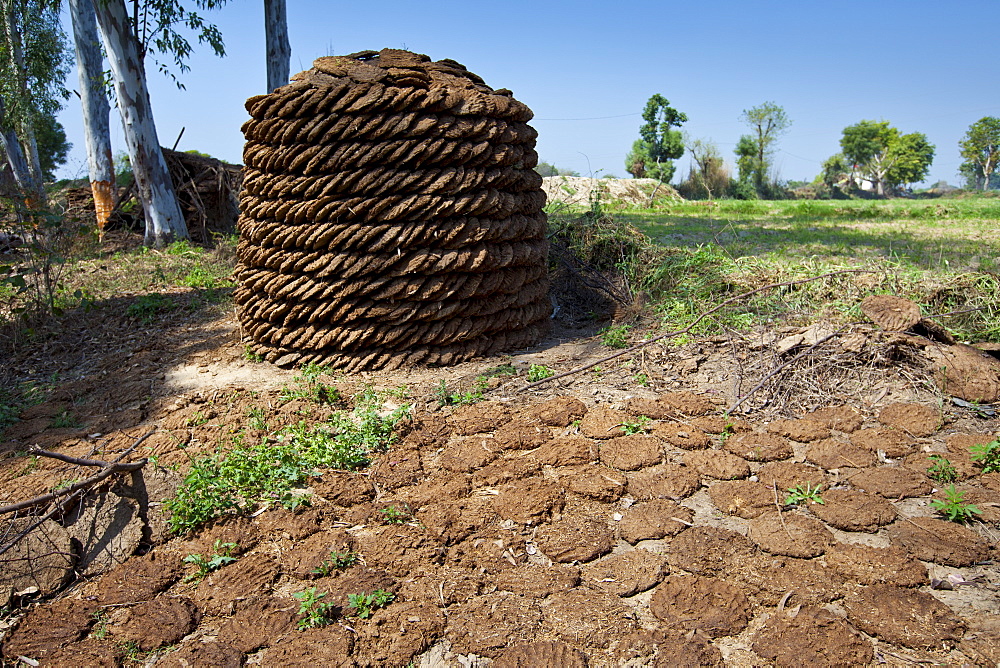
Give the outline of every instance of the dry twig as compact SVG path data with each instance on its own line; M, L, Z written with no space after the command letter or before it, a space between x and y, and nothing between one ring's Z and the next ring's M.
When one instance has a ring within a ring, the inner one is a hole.
M810 346L783 363L779 365L766 375L752 388L725 411L724 415L728 416L746 400L767 383L770 379L795 362L826 342L840 334L848 326L846 326L820 339Z

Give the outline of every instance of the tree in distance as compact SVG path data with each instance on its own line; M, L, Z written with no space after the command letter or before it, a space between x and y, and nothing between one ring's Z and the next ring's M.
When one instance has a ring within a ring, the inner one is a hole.
M688 120L686 115L671 107L668 100L659 94L654 94L648 101L642 115L645 122L640 128L640 139L635 141L625 160L625 168L634 178L652 178L668 183L675 173L674 161L682 156L685 151L681 132L670 128L679 127Z
M536 166L534 169L543 177L562 176L581 176L577 171L569 169L559 168L549 162L541 161Z
M888 122L864 120L856 124L845 128L840 142L844 157L853 166L853 173L871 182L873 189L877 195L884 196L904 185L924 180L933 161L935 149L923 133L902 134Z
M742 135L735 150L741 181L752 183L758 194L763 194L771 171L774 148L779 136L787 132L792 123L784 109L773 102L766 102L741 112L740 120L751 128L750 134Z
M831 190L835 187L843 188L850 183L852 168L842 153L837 153L825 160L821 165L822 169L819 175L814 179L813 184L817 186L825 186L825 188Z
M962 140L959 142L960 154L965 160L959 172L966 176L969 184L979 189L985 190L989 189L991 180L1000 165L1000 118L994 117L984 117L970 126Z
M47 181L55 181L55 169L66 162L68 153L73 146L68 141L64 128L53 115L44 115L39 120L36 129L36 136L41 170L43 178Z
M694 162L691 166L687 180L678 186L679 192L688 199L709 199L724 194L730 183L730 177L718 148L712 140L692 139L685 137L685 145Z

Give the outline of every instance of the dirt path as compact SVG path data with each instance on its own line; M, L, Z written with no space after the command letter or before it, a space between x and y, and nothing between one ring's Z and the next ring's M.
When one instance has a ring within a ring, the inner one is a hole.
M16 613L8 616L2 655L10 662L23 655L47 665L135 665L552 666L956 664L995 665L1000 659L1000 570L995 562L1000 531L1000 473L983 474L970 458L969 447L997 438L998 423L945 403L903 371L856 369L866 386L831 385L826 397L785 397L783 411L763 404L739 419L720 416L735 394L735 377L768 347L754 342L696 341L678 349L659 346L530 393L519 392L530 364L566 369L609 352L598 341L567 331L530 352L451 368L340 376L336 384L346 397L368 383L382 389L405 387L415 403L413 417L396 444L364 472L325 471L310 480L311 506L229 517L187 538L169 535L162 508L195 458L240 432L254 438L293 424L323 421L330 411L300 399L281 399L295 374L246 360L229 315L201 320L178 314L151 327L108 309L51 340L32 368L32 379L62 375L48 401L30 409L4 436L0 504L31 497L81 475L66 463L26 455L31 444L73 455L109 458L155 427L135 455L156 457L141 474L94 493L32 548L55 556L42 575L14 577L14 558L3 565ZM933 452L953 463L957 487L982 513L966 526L941 520L930 504L943 484L927 477ZM434 394L442 379L451 390L468 390L478 375L506 363L519 375L495 378L484 402L441 407ZM311 588L334 606L331 625L299 631L301 593ZM198 581L188 555L209 555L234 542L233 561ZM390 592L394 599L360 619L347 596ZM360 555L355 563L331 568L331 553ZM786 504L789 488L799 488L800 504ZM251 414L267 424L267 431L248 426Z

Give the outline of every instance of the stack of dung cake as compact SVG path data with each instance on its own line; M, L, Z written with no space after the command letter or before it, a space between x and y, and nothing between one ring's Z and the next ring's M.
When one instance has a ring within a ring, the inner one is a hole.
M415 363L444 365L529 345L545 334L551 309L548 293L544 201L534 147L537 134L527 123L533 113L506 90L494 90L454 60L432 62L424 55L389 49L315 60L313 68L270 94L250 98L245 105L253 118L242 126L246 139L235 298L239 319L252 351L281 366L316 363L349 370L394 368Z

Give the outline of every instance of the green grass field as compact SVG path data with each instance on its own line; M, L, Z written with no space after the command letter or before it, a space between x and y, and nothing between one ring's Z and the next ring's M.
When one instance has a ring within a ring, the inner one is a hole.
M888 260L912 269L954 271L968 270L994 272L1000 270L1000 199L983 198L966 200L816 201L768 201L683 202L655 211L640 211L619 214L663 246L717 245L734 258L755 256L778 262L797 262L808 259L830 262L858 262L874 259Z
M550 215L550 224L556 232L578 220L575 230L589 225L603 230L586 238L574 237L577 250L600 248L606 253L609 244L635 241L624 230L639 230L648 240L648 246L629 249L610 264L623 271L634 288L647 295L649 315L667 328L681 327L723 299L771 283L799 280L846 269L868 270L872 273L842 274L807 284L763 293L722 312L700 325L694 333L711 333L769 323L802 324L824 318L840 323L864 320L857 305L868 294L896 294L918 302L926 315L948 314L939 321L963 339L1000 341L1000 198L972 197L964 199L888 200L664 202L653 210L620 207L611 202L592 212L561 210Z

